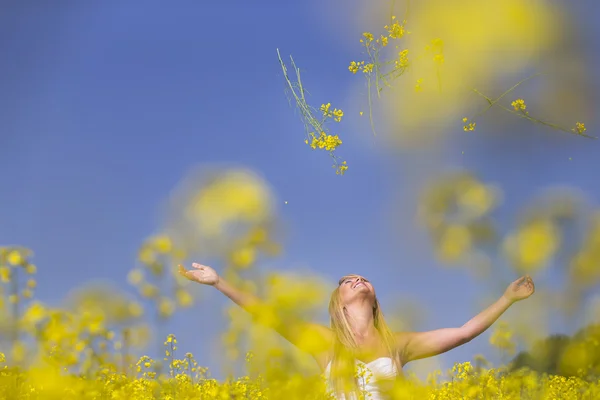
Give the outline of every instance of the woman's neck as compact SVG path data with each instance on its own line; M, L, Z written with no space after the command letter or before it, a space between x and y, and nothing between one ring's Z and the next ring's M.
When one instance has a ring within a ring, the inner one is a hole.
M371 305L367 303L359 303L357 304L353 304L346 306L346 310L348 318L348 321L357 340L367 339L378 334L377 330L375 327L373 313L373 309Z

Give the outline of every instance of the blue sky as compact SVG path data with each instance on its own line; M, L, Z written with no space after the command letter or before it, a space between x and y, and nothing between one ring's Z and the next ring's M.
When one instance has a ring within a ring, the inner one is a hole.
M596 207L599 203L597 143L524 124L515 125L511 135L502 138L490 128L469 136L460 132L438 152L395 151L376 145L366 123L347 124L343 155L352 166L345 177L334 176L327 155L310 151L303 143L303 126L284 96L284 82L274 50L279 47L284 57L291 53L302 69L315 105L330 101L343 107L355 107L348 88L357 82L347 71L348 62L359 55L358 47L347 44L367 28L356 23L359 2L257 2L180 2L168 8L159 2L111 1L85 5L72 2L42 6L10 1L0 15L0 179L0 244L20 244L33 249L38 267L38 298L53 304L78 285L91 280L108 280L129 291L125 279L143 239L157 230L167 197L183 176L194 166L213 163L231 163L256 170L271 184L279 198L279 211L288 228L281 270L306 265L321 272L334 283L344 273L357 272L370 277L383 300L405 296L422 302L431 313L420 329L461 325L473 316L479 307L474 303L491 289L462 272L444 269L435 261L426 234L414 225L416 194L424 179L451 167L473 169L483 181L498 183L505 191L505 201L497 216L503 226L510 227L521 204L547 185L566 185L579 187ZM207 312L214 322L208 324L197 308L176 317L168 329L179 337L182 349L192 351L202 363L218 371L220 358L211 350L211 342L225 326L220 312L227 300L201 287L204 300L215 307ZM579 1L572 14L588 65L598 63L599 32L592 19L599 6L591 0ZM440 358L445 366L471 358L476 352L490 353L486 335ZM600 120L592 114L598 104L598 74L590 75L590 109L587 114L588 130L592 135ZM573 327L557 323L556 330L571 331ZM399 211L396 219L390 219L392 207ZM551 273L544 279L557 284Z

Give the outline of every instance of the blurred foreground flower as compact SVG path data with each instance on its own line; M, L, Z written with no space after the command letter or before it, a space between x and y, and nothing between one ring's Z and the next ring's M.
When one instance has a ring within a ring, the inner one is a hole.
M495 237L495 228L489 217L490 213L496 208L500 201L500 190L494 186L483 184L472 175L465 172L444 175L431 183L424 189L419 201L418 216L420 223L425 226L433 240L438 257L444 262L451 264L482 258L482 254L476 250L478 246L492 241Z
M188 257L200 253L205 257L224 255L232 242L245 236L258 227L269 227L275 220L274 195L270 187L264 179L250 170L241 168L215 168L196 169L184 179L172 194L165 224L167 232L176 246L184 251Z

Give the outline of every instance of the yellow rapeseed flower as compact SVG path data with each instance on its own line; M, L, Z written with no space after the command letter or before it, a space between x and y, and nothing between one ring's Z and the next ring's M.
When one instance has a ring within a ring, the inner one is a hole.
M578 122L577 121L575 128L573 128L573 132L577 133L578 134L582 134L587 130L584 123Z
M176 291L176 293L177 303L182 307L188 307L192 305L193 303L193 298L190 293L186 290L182 289L180 289Z
M366 44L368 44L372 42L374 38L373 34L369 32L364 32L363 35L366 41Z
M27 274L32 275L36 273L37 271L37 267L33 264L28 264L25 266L25 270Z
M520 111L526 113L527 113L526 109L527 107L523 99L517 99L511 103L512 107L516 110L514 111Z
M168 253L172 250L173 246L172 241L170 237L166 235L161 235L154 238L153 239L154 245L157 251L160 253L164 254Z
M127 279L130 284L135 286L139 284L143 281L143 273L139 268L138 270L137 268L130 271L127 277Z
M164 297L163 297L159 300L158 307L159 315L164 318L168 318L172 316L174 314L175 310L175 303L171 299Z
M1 266L3 267L0 267L0 281L4 283L9 283L11 280L11 271L10 267L5 266Z
M20 252L16 250L13 250L8 253L7 258L8 263L12 265L17 266L23 264L24 260L23 256Z

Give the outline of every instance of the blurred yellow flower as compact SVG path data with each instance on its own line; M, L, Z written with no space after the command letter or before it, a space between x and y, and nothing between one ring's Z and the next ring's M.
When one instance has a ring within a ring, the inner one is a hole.
M135 269L131 270L128 275L127 278L128 281L131 285L136 286L142 282L143 280L143 272L139 269Z
M33 264L28 264L25 266L25 270L27 274L32 275L36 273L37 271L37 267Z
M516 349L516 345L514 342L513 337L514 333L509 327L509 325L504 321L499 321L494 324L492 334L489 340L490 344L510 354L514 353Z
M189 307L193 304L193 298L192 296L187 290L183 289L178 289L176 292L176 296L177 302L180 306L184 308Z
M16 250L11 250L7 255L7 260L9 264L16 266L23 264L24 260L24 259L20 252Z
M143 307L137 302L129 302L128 305L128 310L132 317L136 318L141 316L143 313Z
M19 363L23 362L27 353L27 349L25 345L22 341L16 341L13 345L12 350L12 354L13 360L17 363Z
M516 269L522 272L534 272L546 266L558 249L561 241L560 234L553 221L542 218L538 218L524 224L514 233L507 236L503 245L505 253Z
M156 260L156 255L153 249L148 246L143 246L139 252L138 257L141 262L147 265L153 264Z
M175 303L170 299L165 297L161 297L159 301L158 306L158 311L160 316L164 318L167 318L172 316L175 311Z
M231 260L235 267L243 269L250 267L256 260L256 249L250 246L246 246L235 250L231 256Z
M0 281L4 283L7 283L11 281L11 271L10 267L5 266L1 266L0 269Z
M44 319L47 315L47 311L45 306L39 302L35 301L31 303L25 311L22 318L25 323L29 324L34 325Z
M153 238L152 239L154 246L158 252L164 254L168 253L172 250L173 246L171 239L171 238L165 235L161 235Z
M461 225L449 225L443 232L439 241L438 252L442 260L446 262L455 262L460 260L466 253L470 251L472 244L471 234L465 226Z

